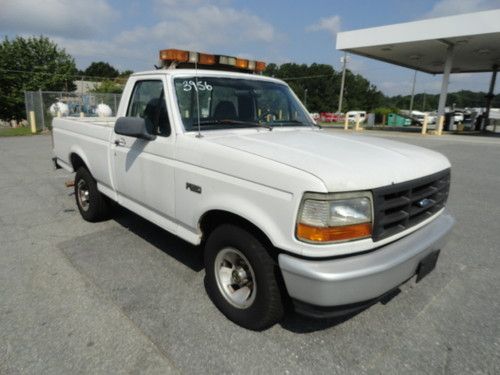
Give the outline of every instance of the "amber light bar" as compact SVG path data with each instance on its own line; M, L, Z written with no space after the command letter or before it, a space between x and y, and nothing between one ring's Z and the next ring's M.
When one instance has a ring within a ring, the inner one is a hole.
M261 61L250 60L236 57L221 55L215 55L191 51L172 49L165 49L160 51L160 60L171 63L189 63L201 65L222 66L229 66L238 69L259 72L264 71L266 64Z

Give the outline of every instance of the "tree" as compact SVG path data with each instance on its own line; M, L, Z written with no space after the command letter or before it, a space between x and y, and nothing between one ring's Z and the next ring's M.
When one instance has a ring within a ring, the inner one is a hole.
M310 112L333 112L337 110L341 80L341 72L336 72L331 65L314 63L309 66L305 64L286 63L279 66L275 64L269 64L266 68L264 74L285 80L300 99L304 101L307 89L307 107ZM383 102L384 96L379 90L361 75L356 75L347 70L345 95L343 111L352 110L372 110L378 106Z
M89 77L106 78L115 78L119 76L118 70L106 62L100 61L98 62L92 62L87 68L84 72L84 75Z
M485 100L486 92L474 92L467 90L460 90L462 91L448 93L446 106L452 107L455 104L455 108L478 107L485 107L486 98ZM414 110L427 111L433 111L437 110L439 99L439 94L430 94L420 93L415 95L414 100ZM395 107L401 109L409 109L410 95L403 96L397 95L398 96L387 97L385 100L385 106ZM492 102L492 106L496 107L500 106L500 97L497 96Z
M352 110L362 110L371 111L381 105L384 101L384 95L372 84L360 74L353 74L350 70L346 70L346 79L343 106L344 105L343 110L347 111Z
M121 72L120 71L119 77L123 77L127 78L132 74L135 72L131 70L125 70Z
M45 90L67 90L71 91L75 89L72 79L77 70L73 58L45 36L25 38L20 37L10 40L6 37L0 44L0 118L8 119L13 117L19 119L25 117L24 91Z
M98 93L118 93L118 94L122 93L123 89L123 85L122 85L111 80L105 80L100 83L95 88L91 90L91 92Z
M335 72L332 66L324 64L313 64L309 66L305 64L285 63L280 66L273 64L269 64L266 68L264 74L285 80L300 99L304 101L307 92L307 109L313 112L330 111L333 107L333 103L337 101L338 94L335 90L338 73Z

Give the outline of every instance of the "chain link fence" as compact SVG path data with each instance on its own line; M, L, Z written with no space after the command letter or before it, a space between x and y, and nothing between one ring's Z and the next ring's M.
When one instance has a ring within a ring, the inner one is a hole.
M49 91L25 91L26 118L29 119L31 126L31 119L30 112L34 112L34 119L37 131L43 131L51 128L52 119L60 112L62 116L85 117L97 117L103 108L107 111L106 106L98 106L103 103L109 108L111 116L115 116L120 102L121 94L103 93L88 93Z

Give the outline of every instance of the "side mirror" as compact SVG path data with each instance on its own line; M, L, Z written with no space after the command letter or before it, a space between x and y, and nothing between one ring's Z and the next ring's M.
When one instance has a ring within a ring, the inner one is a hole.
M116 120L114 128L115 133L117 134L134 137L146 140L154 140L156 137L156 135L150 134L147 129L146 120L140 117L121 117Z

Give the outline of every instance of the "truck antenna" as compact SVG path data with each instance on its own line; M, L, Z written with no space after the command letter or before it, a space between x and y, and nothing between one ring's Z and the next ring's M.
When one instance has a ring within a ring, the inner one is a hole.
M195 63L195 91L196 95L197 113L197 119L198 133L196 137L199 138L203 137L202 136L201 132L200 115L199 95L198 88L198 65L196 61Z

